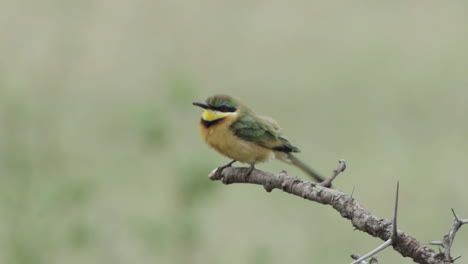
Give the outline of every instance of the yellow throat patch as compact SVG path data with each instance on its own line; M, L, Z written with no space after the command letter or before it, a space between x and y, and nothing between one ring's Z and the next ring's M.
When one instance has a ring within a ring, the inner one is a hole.
M224 112L216 111L209 109L205 109L202 115L202 119L208 121L212 121L226 117L233 114L237 114L234 112Z

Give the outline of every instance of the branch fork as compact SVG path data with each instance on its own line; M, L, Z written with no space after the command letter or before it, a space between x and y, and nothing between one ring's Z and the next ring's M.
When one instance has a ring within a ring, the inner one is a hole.
M444 256L443 257L445 260L454 262L456 260L460 258L461 256L456 257L452 259L451 252L451 248L457 232L461 226L468 223L468 219L460 219L453 208L451 210L454 217L454 218L451 229L449 231L445 236L444 234L444 239L441 241L432 241L428 243L431 245L437 245L443 247L443 252L439 253Z

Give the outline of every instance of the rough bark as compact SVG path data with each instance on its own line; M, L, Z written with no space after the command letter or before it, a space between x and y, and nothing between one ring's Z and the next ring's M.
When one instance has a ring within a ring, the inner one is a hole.
M346 194L338 190L329 188L290 176L284 171L278 174L257 170L253 170L249 176L246 176L249 168L227 167L220 173L216 173L216 169L208 176L213 180L220 180L225 184L242 183L246 183L262 185L268 193L275 189L279 189L285 192L319 203L332 206L343 217L350 220L353 226L358 230L365 232L374 237L377 237L385 241L392 237L392 220L381 218L373 214L362 206L357 200ZM416 263L427 264L445 264L454 263L453 259L447 259L443 253L437 252L420 242L403 231L399 229L397 229L398 237L392 244L395 251L399 252L402 256L412 258Z

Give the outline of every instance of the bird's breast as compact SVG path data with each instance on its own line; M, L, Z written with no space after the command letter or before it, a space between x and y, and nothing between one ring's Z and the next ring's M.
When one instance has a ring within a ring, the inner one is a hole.
M202 137L208 145L209 145L220 153L232 159L242 162L252 164L252 163L269 161L275 157L274 152L271 150L258 145L255 143L244 140L236 136L233 132L230 127L235 120L235 116L229 116L224 118L216 124L206 127L201 120L199 127Z

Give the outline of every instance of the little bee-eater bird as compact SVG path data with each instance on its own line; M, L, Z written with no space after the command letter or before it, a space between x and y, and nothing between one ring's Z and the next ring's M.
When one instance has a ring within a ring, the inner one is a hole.
M256 163L269 161L273 159L278 159L287 163L295 165L319 182L324 181L321 177L291 153L300 151L285 138L280 133L280 128L276 121L268 117L261 116L256 114L246 106L239 101L227 95L215 95L210 97L204 102L194 102L193 104L204 109L199 125L201 134L206 143L223 155L233 160L225 165L218 168L217 173L221 173L223 169L230 166L237 161L250 164L250 168L247 174L248 176L252 172Z

